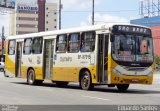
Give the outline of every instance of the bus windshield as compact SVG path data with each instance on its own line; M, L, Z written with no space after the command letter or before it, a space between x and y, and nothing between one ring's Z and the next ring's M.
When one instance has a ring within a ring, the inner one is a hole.
M152 39L151 37L147 37L143 35L139 36L141 35L128 35L122 34L118 34L114 36L115 38L113 43L112 44L112 56L115 61L129 62L144 63L152 63L153 61L153 44Z

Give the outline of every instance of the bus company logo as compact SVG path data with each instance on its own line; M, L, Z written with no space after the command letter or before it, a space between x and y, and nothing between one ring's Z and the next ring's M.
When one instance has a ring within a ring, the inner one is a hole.
M41 64L41 60L40 56L37 56L37 64Z
M29 63L32 63L32 58L28 58Z

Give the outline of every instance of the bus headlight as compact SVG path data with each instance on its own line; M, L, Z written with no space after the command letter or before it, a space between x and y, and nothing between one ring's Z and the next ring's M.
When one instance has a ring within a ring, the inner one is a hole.
M122 75L122 73L116 69L115 68L111 70L113 71L113 72L119 75Z

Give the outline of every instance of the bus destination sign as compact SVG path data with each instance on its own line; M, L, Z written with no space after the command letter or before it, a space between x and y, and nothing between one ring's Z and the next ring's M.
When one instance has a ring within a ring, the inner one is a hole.
M136 33L140 34L151 35L151 30L148 28L140 27L136 26L122 25L117 25L113 26L113 31L112 29L113 33L118 33L122 32L127 33Z

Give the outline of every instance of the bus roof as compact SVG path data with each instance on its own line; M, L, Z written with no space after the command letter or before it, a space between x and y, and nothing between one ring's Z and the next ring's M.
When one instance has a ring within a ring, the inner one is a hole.
M5 39L22 39L28 37L26 38L33 37L48 36L61 34L72 33L79 32L88 31L101 30L105 30L103 29L110 30L108 29L115 25L128 25L137 26L143 27L145 26L139 26L141 25L126 24L102 24L100 25L89 26L81 27L66 29L59 30L49 31L41 32L26 34L11 36L9 36ZM147 28L149 27L144 27L146 28Z

